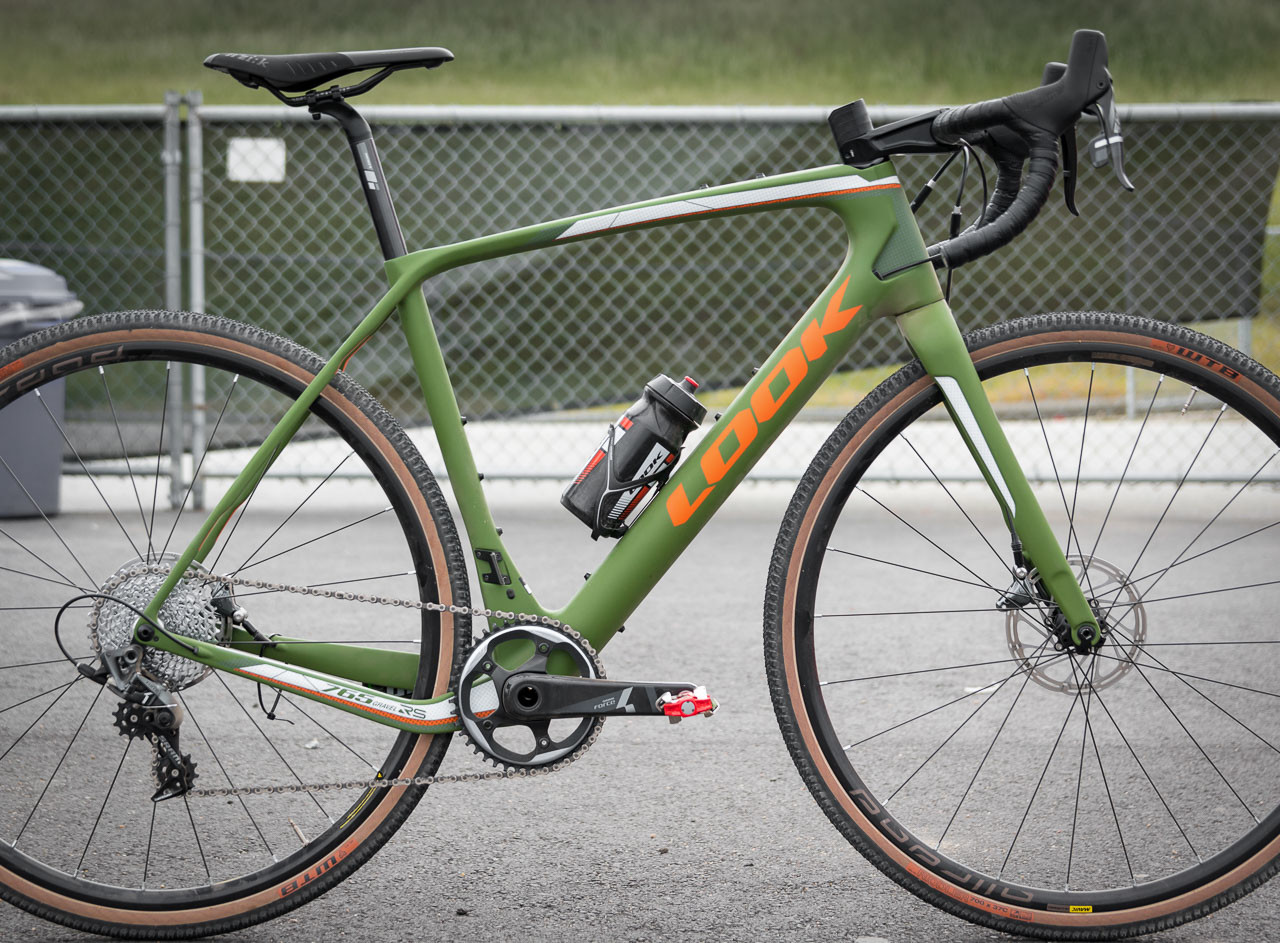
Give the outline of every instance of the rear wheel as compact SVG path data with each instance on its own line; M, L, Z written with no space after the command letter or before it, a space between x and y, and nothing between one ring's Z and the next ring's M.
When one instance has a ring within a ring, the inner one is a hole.
M1115 315L1065 314L1010 321L967 337L978 372L1063 547L1104 626L1105 640L1091 652L1076 652L1056 630L1052 603L1016 584L1009 537L994 501L941 405L938 388L916 362L897 372L846 418L816 457L790 506L775 549L765 604L766 660L777 715L798 769L829 818L876 866L929 902L976 923L1053 939L1114 938L1162 929L1211 912L1272 876L1280 833L1280 665L1276 660L1280 540L1280 380L1256 363L1215 341L1175 326Z
M206 515L192 509L192 488L179 483L171 510L169 470L176 436L192 448L180 481L199 463L212 504L277 418L323 366L316 356L279 336L223 319L167 312L136 312L74 321L9 346L0 363L0 503L14 517L0 521L0 619L6 644L0 660L0 896L36 914L93 933L171 938L223 932L278 915L324 892L365 862L400 825L425 791L421 787L173 799L154 804L156 750L147 739L128 736L118 695L78 672L61 654L52 629L57 608L81 593L102 592L145 606L159 579L138 571L168 563L185 547ZM227 526L203 564L215 577L234 573L273 583L467 606L470 600L459 541L440 490L408 437L369 394L341 372L325 391L273 470ZM401 732L175 658L150 653L142 672L171 692L182 708L181 747L196 762L197 787L285 786L431 774L438 768L450 738ZM237 587L236 602L262 634L390 648L407 656L400 686L422 699L444 693L469 627L460 615ZM96 652L133 631L125 609L76 602L61 620L61 641L78 663L94 665ZM236 645L198 580L187 580L175 592L161 617L182 633ZM64 467L61 513L54 513L46 496L49 472L16 444L20 440L51 439ZM194 403L190 367L203 374L203 404Z

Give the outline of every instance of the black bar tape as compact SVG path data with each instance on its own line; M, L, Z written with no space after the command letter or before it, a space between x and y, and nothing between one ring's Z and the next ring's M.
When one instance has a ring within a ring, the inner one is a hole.
M1058 157L1056 138L1038 129L1026 127L1019 129L1030 143L1030 154L1025 177L1007 207L994 221L930 248L929 254L940 259L946 268L955 268L989 253L1006 244L1026 229L1048 199L1057 173ZM1007 193L1003 186L1000 191Z
M932 126L934 137L941 144L955 145L967 135L977 134L997 125L1005 124L1015 117L1004 99L995 99L949 109L937 115Z

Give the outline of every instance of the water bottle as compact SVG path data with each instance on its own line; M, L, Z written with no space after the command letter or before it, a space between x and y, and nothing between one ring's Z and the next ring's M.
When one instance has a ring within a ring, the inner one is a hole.
M707 410L693 396L699 384L688 376L678 383L660 374L646 385L642 396L609 429L599 447L562 494L560 503L592 529L592 537L620 537L670 475L678 460L684 440L703 420Z

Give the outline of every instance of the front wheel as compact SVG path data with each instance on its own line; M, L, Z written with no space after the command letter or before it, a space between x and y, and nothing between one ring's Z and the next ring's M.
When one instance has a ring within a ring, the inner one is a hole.
M1265 882L1274 872L1280 839L1280 662L1276 660L1280 543L1280 380L1239 352L1181 327L1124 316L1075 312L998 324L965 338L985 389L1104 630L1103 643L1086 652L1073 648L1033 576L1017 582L1009 532L942 404L938 387L915 361L888 379L844 420L814 459L787 511L771 564L765 612L766 662L776 713L799 772L825 812L853 845L886 874L932 904L974 922L1012 932L1057 939L1116 938L1164 929L1215 910Z
M133 312L78 320L24 339L0 353L0 653L0 898L77 929L128 937L177 938L224 932L279 915L331 887L367 860L409 814L425 788L312 790L312 784L432 774L445 752L449 737L407 734L153 650L142 657L141 672L181 708L180 749L194 765L195 787L242 790L231 798L184 796L154 803L161 754L130 704L67 661L94 668L98 654L131 640L135 617L116 602L73 598L96 592L145 607L171 564L206 517L193 508L192 466L208 481L210 507L277 420L323 366L315 355L276 335L225 319L170 312ZM305 641L279 643L269 654L287 661L298 645L345 642L398 652L398 674L379 682L426 699L449 691L451 670L469 632L463 617L401 606L368 605L368 595L468 606L467 578L458 538L441 491L406 434L368 393L341 372L322 393L300 430L203 559L206 577L183 578L160 614L179 633L230 646L254 644L212 600L237 575L278 586L346 591L346 599L237 586L233 599L259 633ZM334 647L328 671L360 681L359 668ZM263 785L292 790L267 796L242 792ZM58 609L69 602L57 639L52 628Z

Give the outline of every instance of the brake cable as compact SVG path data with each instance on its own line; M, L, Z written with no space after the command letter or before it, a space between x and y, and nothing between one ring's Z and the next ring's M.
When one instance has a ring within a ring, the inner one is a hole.
M960 236L962 220L962 205L968 177L972 152L972 148L966 141L960 140L961 149L958 153L963 156L962 166L954 204L951 211L948 230L948 239L952 240ZM953 269L948 266L944 290L944 298L949 304L952 291Z
M957 158L963 157L961 174L949 225L949 240L961 235L963 218L962 205L972 159L976 162L982 185L982 201L978 221L970 229L981 228L986 222L989 197L989 183L984 162L978 150L966 140L961 139L959 148L952 152L912 199L910 206L912 213L916 214L933 192L942 176ZM950 300L954 269L948 268L943 297Z

